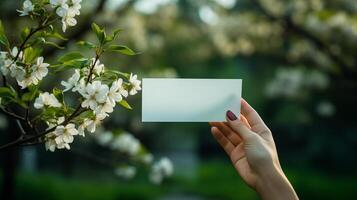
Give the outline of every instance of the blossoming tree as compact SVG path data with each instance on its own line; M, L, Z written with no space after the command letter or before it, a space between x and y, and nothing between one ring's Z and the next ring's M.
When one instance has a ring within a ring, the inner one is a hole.
M108 37L104 30L93 22L92 29L97 34L98 44L84 41L78 43L94 50L95 58L87 58L78 52L69 52L58 59L59 63L51 65L45 62L41 54L43 45L57 45L48 40L52 37L65 39L54 27L54 23L60 19L62 26L62 32L66 31L68 27L76 25L76 16L80 14L80 0L64 1L54 0L48 1L41 1L34 4L28 0L23 3L23 10L18 10L21 16L28 16L37 21L39 26L30 29L26 27L21 33L22 37L20 47L11 47L6 37L4 28L1 24L1 42L7 51L1 51L1 71L3 78L1 109L5 113L15 118L24 131L19 139L1 147L4 148L34 142L45 142L48 150L52 151L63 148L70 149L70 145L73 141L74 136L79 135L84 136L86 130L93 133L98 125L110 114L117 103L129 109L131 108L124 98L130 95L135 95L140 88L141 81L137 79L136 75L123 73L118 71L107 69L100 62L101 55L108 51L131 55L136 54L126 46L110 44L120 31L116 31ZM73 75L66 81L61 82L63 89L55 88L50 92L41 91L40 86L44 78L49 74L49 70L53 70L54 74L64 70L70 70L75 69ZM65 101L66 95L79 95L78 104L75 108ZM14 103L26 110L25 116L20 116L11 110ZM47 127L43 132L39 130L41 123L46 123ZM36 110L30 112L32 105Z
M87 57L78 52L67 52L59 58L57 63L51 64L47 63L42 55L44 46L49 45L64 49L52 40L66 40L62 33L77 24L76 17L80 15L81 5L81 0L40 0L36 1L24 0L22 9L17 10L21 16L29 18L38 25L34 27L26 27L21 31L20 43L17 47L7 39L5 29L0 20L0 41L2 50L0 54L0 70L2 78L2 85L0 89L0 108L3 113L13 118L21 131L17 139L1 146L1 150L18 146L44 144L46 149L52 152L58 149L70 149L75 137L84 136L86 132L94 134L100 125L113 111L117 105L127 109L132 109L127 100L129 96L136 95L141 89L141 82L135 74L123 72L107 68L100 60L101 56L107 52L114 52L130 56L137 54L126 46L113 43L120 31L119 29L108 35L103 28L93 22L91 27L97 38L97 42L81 41L76 43L93 51L94 57ZM114 134L110 131L97 136L99 144L108 146L113 150L118 151L132 157L148 165L152 163L153 158L135 137L128 133ZM172 164L166 157L152 165L150 179L155 183L160 183L164 177L171 175L172 171ZM73 74L67 79L62 81L49 91L44 91L41 86L47 84L46 76L54 76L66 71ZM120 165L115 171L120 177L129 178L135 175L135 168L131 166L124 166ZM67 99L74 96L77 102L72 102ZM57 26L58 21L61 25L60 31Z

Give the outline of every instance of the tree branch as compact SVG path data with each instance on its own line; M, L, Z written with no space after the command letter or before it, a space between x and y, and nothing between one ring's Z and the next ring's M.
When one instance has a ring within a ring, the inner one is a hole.
M283 25L284 24L286 25L286 29L290 30L294 33L308 40L312 43L319 49L323 51L330 59L332 61L340 67L342 74L346 77L351 77L351 74L355 74L355 72L349 64L347 63L340 57L332 51L328 44L324 43L321 39L307 31L307 30L294 23L291 18L287 16L279 17L275 16L265 9L258 0L253 0L253 1L260 11L269 19L273 21L281 21Z
M40 141L33 142L34 140L42 137L49 133L54 131L58 125L49 129L44 131L40 133L36 130L36 127L32 126L31 121L29 118L29 110L26 110L25 117L18 116L14 113L6 111L7 110L1 109L4 113L16 119L26 122L27 125L35 131L35 135L22 136L16 140L4 145L0 146L0 150L11 148L20 145L31 145L36 144ZM88 18L84 20L86 22L82 26L77 29L71 36L69 36L70 40L63 41L58 45L63 46L67 46L67 44L81 37L89 30L91 26L91 22L94 20L96 15L91 14ZM69 123L72 119L79 115L87 109L81 109L81 104L79 104L75 110L64 122L59 125L65 125ZM30 32L27 36L24 41L21 45L19 51L14 60L17 60L21 51L25 46L26 42L30 39L30 37L38 31L45 27L42 25ZM93 12L97 14L103 10L106 0L100 0L97 7ZM129 1L121 10L123 11L128 10L135 1ZM56 50L55 48L52 48L46 51L44 56L48 56L53 55ZM92 67L91 66L91 71L99 57L97 53L96 59ZM21 133L25 132L22 128L23 132ZM91 73L88 74L91 76ZM87 79L90 81L90 78Z
M4 108L0 108L0 109L4 114L9 116L15 119L23 121L26 119L24 118L23 117L16 114L10 111L8 111Z
M90 15L84 20L80 27L76 28L72 34L68 36L68 40L62 41L57 45L64 47L73 42L83 37L91 28L91 23L95 20L96 16L104 10L104 6L107 0L101 0L98 4L96 9L92 11ZM121 15L125 14L132 6L136 1L137 0L130 0L122 7L118 11ZM56 48L50 48L49 50L45 51L44 57L50 56L52 56L59 50ZM95 15L91 14L95 12Z
M42 137L49 133L54 131L57 128L58 124L57 126L51 128L46 130L41 133L27 137L21 137L14 141L4 145L0 146L0 150L4 150L10 148L30 142L34 140ZM84 108L81 113L80 108L81 108L80 104L77 108L64 122L58 125L65 125L66 125L74 118L86 110Z
M103 11L104 7L105 4L107 0L100 0L95 10L92 11L87 18L82 21L84 21L82 25L80 27L76 28L74 32L69 36L67 37L70 39L62 41L57 45L64 47L71 43L79 38L83 37L83 36L91 27L91 22L94 21L95 18L97 14ZM49 50L45 51L44 57L45 56L51 56L59 49L55 48L50 48Z

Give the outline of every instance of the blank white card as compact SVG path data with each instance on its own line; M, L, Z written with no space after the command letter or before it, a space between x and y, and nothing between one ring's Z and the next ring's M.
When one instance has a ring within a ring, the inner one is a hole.
M240 104L242 85L242 79L182 79L160 78L144 78L142 86L142 122L198 122L221 121L225 121L225 114L227 110L231 110L238 116L240 112Z

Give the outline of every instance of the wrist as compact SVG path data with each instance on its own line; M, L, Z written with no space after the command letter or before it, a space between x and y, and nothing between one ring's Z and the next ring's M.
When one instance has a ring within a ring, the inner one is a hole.
M259 175L258 182L257 180L256 190L263 200L268 200L272 199L277 200L281 199L288 200L297 200L298 198L292 186L289 181L280 167L272 165L271 167L267 167L265 171Z

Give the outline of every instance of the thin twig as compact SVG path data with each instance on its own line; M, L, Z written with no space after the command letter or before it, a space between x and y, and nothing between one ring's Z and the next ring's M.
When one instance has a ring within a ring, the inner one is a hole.
M95 66L99 59L100 55L101 54L96 53L96 56L94 61L91 67L90 68L90 69L86 82L87 85L90 81L91 82L93 71Z
M45 130L45 131L38 134L23 138L20 138L14 141L4 145L0 146L0 150L4 150L10 148L29 142L42 137L52 132L60 125L66 125L74 118L78 115L82 113L85 110L80 111L81 106L79 105L75 111L62 123L49 129Z
M24 121L25 119L25 118L14 113L5 109L6 108L0 108L1 111L5 114L9 116L18 120Z
M20 121L18 120L16 120L16 122L20 130L22 136L26 135L26 131L24 130Z

